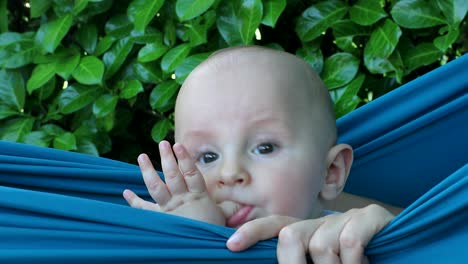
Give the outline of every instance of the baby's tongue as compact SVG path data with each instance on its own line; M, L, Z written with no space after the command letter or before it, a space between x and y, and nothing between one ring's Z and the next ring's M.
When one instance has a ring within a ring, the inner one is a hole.
M250 213L253 208L252 206L243 206L234 214L227 219L226 223L228 227L237 227L245 223L247 220Z

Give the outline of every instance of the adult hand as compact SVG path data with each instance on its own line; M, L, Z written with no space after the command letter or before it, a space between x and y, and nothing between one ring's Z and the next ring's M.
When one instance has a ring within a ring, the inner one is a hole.
M330 215L316 219L301 220L285 216L271 216L254 220L245 224L239 228L227 242L227 247L233 251L241 251L255 244L256 242L278 236L277 255L278 263L306 263L306 254L310 254L311 258L315 264L326 263L366 263L367 259L364 255L364 249L373 236L381 230L394 216L382 207L377 205L370 205L361 209L353 209L343 213Z

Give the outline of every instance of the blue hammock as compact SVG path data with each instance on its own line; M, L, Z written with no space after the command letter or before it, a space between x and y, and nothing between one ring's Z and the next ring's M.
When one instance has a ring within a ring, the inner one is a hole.
M121 196L123 189L130 188L145 199L149 199L137 166L115 161L81 154L0 141L0 263L28 263L32 262L57 263L155 263L159 262L178 263L194 262L203 263L276 263L276 239L261 242L245 252L232 253L225 246L225 242L235 229L213 225L171 215L129 208ZM407 208L400 214L370 242L366 250L371 262L379 263L461 263L468 259L468 166L468 54L393 91L338 120L340 141L350 143L355 149L355 160L346 191Z

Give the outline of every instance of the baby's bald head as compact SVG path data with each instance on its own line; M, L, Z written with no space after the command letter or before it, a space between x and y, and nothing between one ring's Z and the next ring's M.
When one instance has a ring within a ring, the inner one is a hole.
M313 136L323 143L325 149L330 147L336 142L336 132L335 117L330 97L327 89L319 77L305 61L289 53L261 47L249 46L224 49L215 53L193 70L184 83L178 95L175 114L176 118L176 141L180 136L179 129L186 128L183 123L188 114L193 114L197 104L212 104L218 99L223 102L223 109L213 109L213 111L234 111L247 108L251 103L268 104L263 98L273 96L270 107L277 108L279 112L283 111L293 113L289 118L299 120L304 127L313 126Z

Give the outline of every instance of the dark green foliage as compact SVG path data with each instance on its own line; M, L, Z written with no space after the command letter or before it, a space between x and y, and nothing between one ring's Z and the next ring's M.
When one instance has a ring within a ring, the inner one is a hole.
M468 6L468 0L361 0L355 1L333 0L314 1L258 0L128 0L124 1L108 0L0 0L0 139L8 140L81 152L133 162L137 154L143 151L156 156L157 148L155 141L172 137L174 102L180 85L192 69L218 49L234 45L257 44L285 50L303 58L319 73L330 90L338 117L412 79L461 55L466 51L467 27L465 18Z

